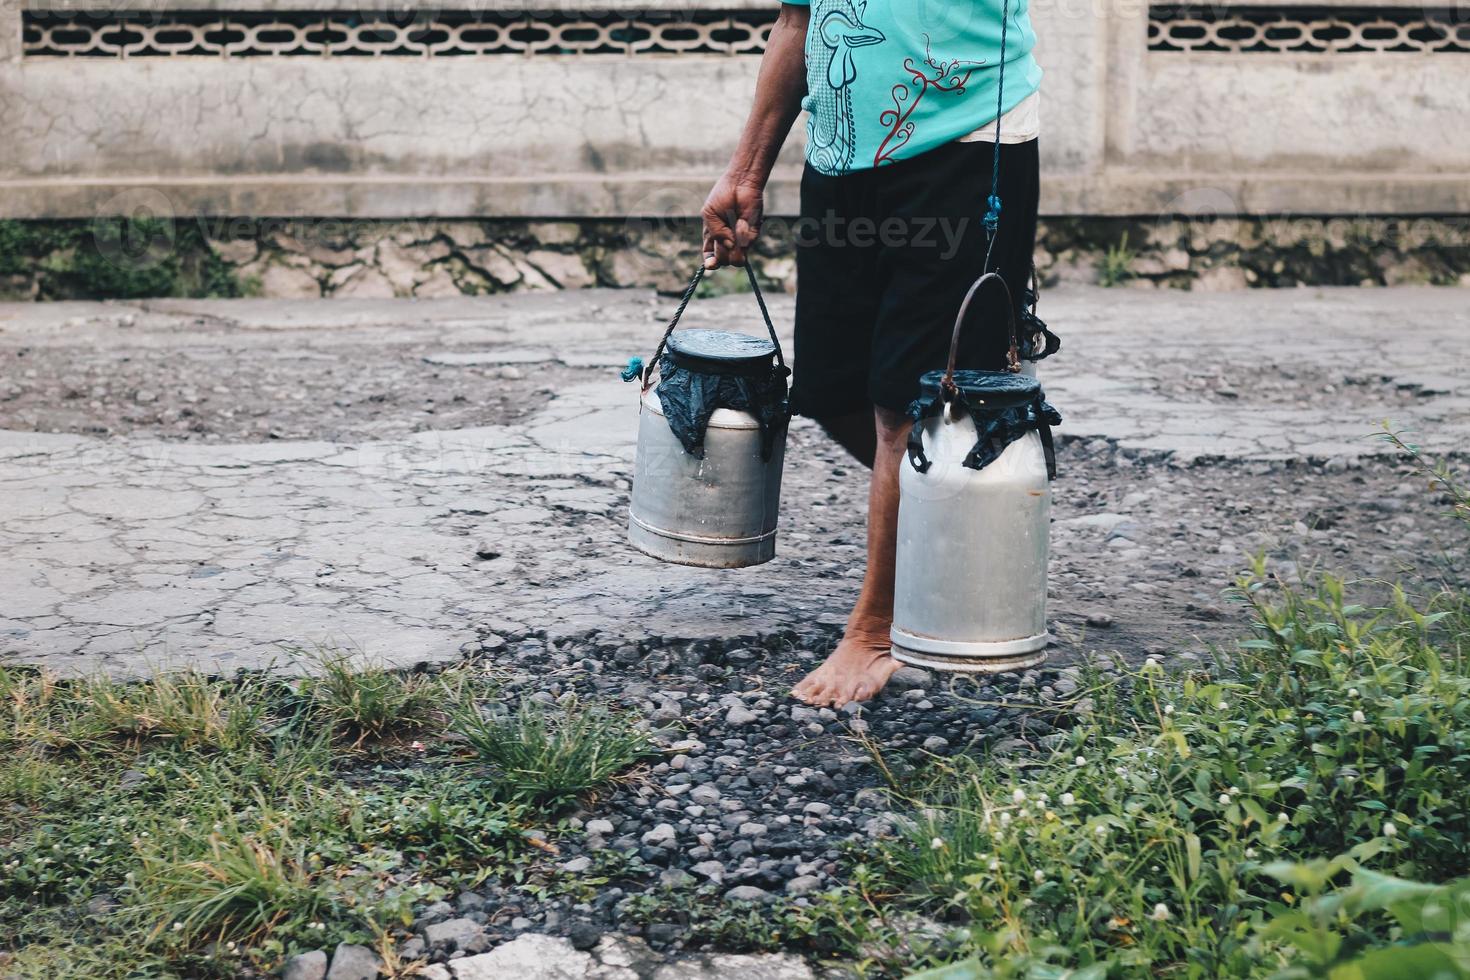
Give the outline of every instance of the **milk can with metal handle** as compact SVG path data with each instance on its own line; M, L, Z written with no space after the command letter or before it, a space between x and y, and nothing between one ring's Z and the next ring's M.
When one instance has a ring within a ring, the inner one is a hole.
M635 471L629 513L629 540L639 551L671 563L728 569L760 564L774 557L787 421L787 370L781 348L753 271L745 267L770 339L715 330L675 330L704 273L702 268L694 275L649 365L635 375L642 386Z
M929 372L921 380L921 394L910 410L915 420L901 474L892 640L894 657L904 663L952 671L997 672L1024 668L1043 661L1049 640L1045 616L1051 484L1055 471L1050 426L1061 421L1034 378L1020 373L1016 328L1010 293L1000 275L988 272L971 286L956 320L946 370ZM1007 372L955 370L960 332L975 294L986 287L1002 289L1011 323Z

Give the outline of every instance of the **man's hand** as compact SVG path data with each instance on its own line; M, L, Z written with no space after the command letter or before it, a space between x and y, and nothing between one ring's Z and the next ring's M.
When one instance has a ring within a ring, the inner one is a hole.
M746 252L758 236L763 216L763 191L789 129L799 113L805 89L805 62L804 47L810 14L809 6L783 2L775 24L771 27L757 80L755 100L727 170L711 191L703 207L703 265L706 270L746 263Z
M743 178L727 173L713 187L703 206L703 253L705 270L713 270L727 265L744 266L747 250L758 236L763 215L763 185L750 178Z

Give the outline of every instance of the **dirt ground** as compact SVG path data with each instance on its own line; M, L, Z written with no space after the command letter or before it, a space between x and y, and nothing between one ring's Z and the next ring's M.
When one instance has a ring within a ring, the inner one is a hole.
M770 565L728 574L659 566L625 544L633 390L615 382L616 367L655 342L667 301L648 294L599 292L437 304L68 304L66 309L15 306L0 316L0 430L88 437L14 458L0 475L0 495L17 502L5 516L19 605L0 611L5 657L55 662L84 647L87 664L167 650L225 652L239 666L328 630L384 644L388 659L405 663L514 644L528 636L582 633L604 644L795 631L814 653L835 641L862 576L866 474L806 419L793 423L787 456L779 555ZM1195 655L1243 634L1246 616L1228 589L1258 552L1283 579L1329 571L1361 582L1374 595L1399 578L1465 578L1464 533L1420 471L1366 438L1382 418L1409 418L1444 447L1464 432L1468 368L1451 322L1421 350L1380 340L1374 305L1443 304L1442 294L1331 293L1320 297L1143 297L1095 292L1049 298L1052 322L1070 328L1063 354L1041 374L1063 417L1054 497L1049 611L1061 663L1087 650ZM729 296L700 305L701 327L748 321L748 297ZM441 447L473 437L485 452L471 472L456 472ZM364 462L377 446L393 465ZM350 470L333 454L356 451ZM1288 331L1268 317L1294 317Z

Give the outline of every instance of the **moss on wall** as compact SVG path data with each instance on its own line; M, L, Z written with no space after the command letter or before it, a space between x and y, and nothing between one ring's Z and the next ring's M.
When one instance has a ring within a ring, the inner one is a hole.
M151 219L101 218L83 222L48 222L0 221L0 296L10 299L95 299L176 296L240 296L240 286L229 265L216 254L194 224Z
M112 218L93 221L43 222L0 221L0 297L11 299L74 299L258 295L287 298L433 296L608 286L650 287L677 293L699 260L699 229L695 220L387 220L208 218L163 222ZM1044 283L1082 282L1121 287L1207 289L1307 285L1470 284L1470 218L1280 218L1207 219L1066 218L1043 221L1036 256ZM789 224L773 217L756 251L756 267L765 279L791 290L796 285Z

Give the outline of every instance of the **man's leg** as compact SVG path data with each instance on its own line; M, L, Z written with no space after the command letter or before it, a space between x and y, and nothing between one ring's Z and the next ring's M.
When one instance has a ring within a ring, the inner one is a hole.
M877 447L872 466L867 523L867 564L860 596L850 617L842 640L826 661L792 689L795 696L811 704L840 706L851 701L865 701L876 695L900 664L890 656L890 630L893 613L894 574L899 500L899 474L911 421L905 415L880 407L874 411L874 428Z

